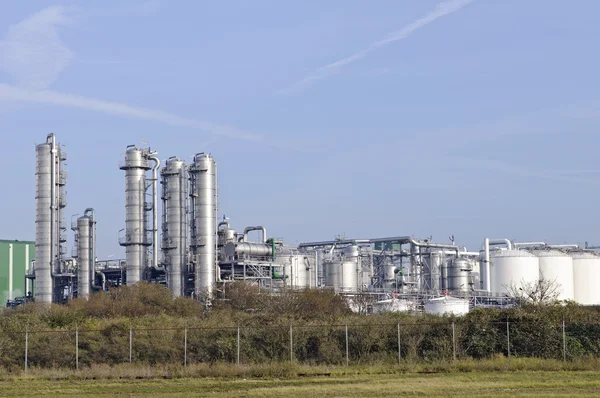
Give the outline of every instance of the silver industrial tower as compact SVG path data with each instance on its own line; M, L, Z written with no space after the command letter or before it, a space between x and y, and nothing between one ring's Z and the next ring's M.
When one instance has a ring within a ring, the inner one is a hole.
M167 285L176 297L184 295L186 291L186 283L188 271L188 242L187 238L188 224L188 178L187 165L181 160L175 157L171 157L166 162L165 166L161 171L161 181L163 188L162 198L163 202L162 229L162 242L163 262L167 275Z

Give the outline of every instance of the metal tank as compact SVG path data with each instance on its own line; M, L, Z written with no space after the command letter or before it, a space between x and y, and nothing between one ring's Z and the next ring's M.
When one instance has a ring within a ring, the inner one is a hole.
M287 279L291 288L301 289L311 287L314 277L312 276L313 268L309 258L303 254L290 255L288 261L285 262L284 271Z
M577 303L584 305L600 305L600 289L597 288L600 283L600 255L592 252L572 252L571 256L573 260L574 292L574 298Z
M332 288L337 292L350 293L358 291L358 263L354 261L326 260L324 263L326 277L325 282L326 287Z
M441 250L426 249L422 249L428 254L423 256L422 288L424 291L439 291L441 287L442 271L444 258L444 254Z
M225 245L224 250L227 257L235 257L239 259L250 258L260 258L271 257L273 249L271 245L267 244L244 242L230 242Z
M536 283L539 279L539 260L535 255L523 250L497 250L491 254L490 276L491 288L491 292L495 294L502 295L508 294L512 288L517 289L528 284Z
M447 289L451 291L460 291L462 292L469 291L471 282L470 275L474 265L469 260L462 258L455 258L448 262L447 269Z
M188 224L187 219L188 205L188 177L186 164L182 160L172 157L167 160L165 166L161 171L162 197L163 202L162 239L161 247L163 255L163 260L167 275L167 283L175 298L184 295L186 270L187 266L187 236Z
M449 296L443 296L445 297L434 298L430 300L424 304L424 308L425 312L440 315L449 314L461 316L467 314L469 311L469 301L467 300Z
M36 301L44 303L51 303L55 297L53 276L61 272L62 257L67 252L63 244L66 240L66 226L64 222L63 212L66 205L66 174L63 163L66 159L66 155L57 142L54 134L49 134L45 143L36 146L36 258L35 275L36 279L35 294Z
M556 285L559 293L557 300L574 300L575 295L574 290L574 281L573 258L566 253L555 250L540 250L532 252L539 257L540 278Z
M389 260L384 266L383 286L382 287L387 289L391 289L396 288L397 267Z
M217 185L216 164L210 154L200 153L194 156L194 162L189 169L191 185L191 190L190 194L192 199L191 207L193 212L191 230L191 246L195 263L195 287L196 295L207 301L211 300L216 276L216 243Z

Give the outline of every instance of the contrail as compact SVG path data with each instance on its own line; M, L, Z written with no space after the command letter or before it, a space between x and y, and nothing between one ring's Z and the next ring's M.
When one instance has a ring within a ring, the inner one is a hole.
M287 94L295 92L315 82L326 78L338 73L340 69L365 57L375 50L406 38L419 29L431 23L440 18L457 11L476 0L449 0L437 5L434 10L425 16L409 24L398 31L392 33L383 39L372 43L368 47L349 56L318 68L314 74L303 79L286 89L280 90L277 94Z
M216 135L256 142L264 142L263 136L239 130L233 127L194 119L187 118L159 110L141 107L137 107L121 103L102 100L49 90L33 91L4 84L0 84L0 101L4 100L34 103L39 103L70 108L76 108L114 115L157 122L173 126L190 128L209 132Z

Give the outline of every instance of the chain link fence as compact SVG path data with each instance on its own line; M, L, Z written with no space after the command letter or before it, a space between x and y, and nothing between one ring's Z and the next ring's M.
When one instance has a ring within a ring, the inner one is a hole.
M478 323L455 320L442 322L414 323L297 325L292 324L258 327L239 326L235 327L175 328L155 328L118 324L102 329L38 330L30 328L20 331L0 331L0 363L7 367L66 367L77 368L99 364L114 365L120 363L145 364L151 365L209 363L256 364L289 361L306 364L322 364L345 365L375 363L401 363L405 361L455 361L463 359L485 359L500 356L509 358L528 357L555 359L567 361L579 358L600 356L600 323L564 323L516 321Z

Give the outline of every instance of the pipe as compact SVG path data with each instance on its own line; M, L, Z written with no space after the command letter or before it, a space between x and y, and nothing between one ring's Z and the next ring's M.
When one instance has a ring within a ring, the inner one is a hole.
M483 243L484 257L485 266L479 268L485 269L484 290L490 292L491 290L490 276L491 272L490 263L490 245L500 245L505 244L508 250L512 250L512 244L510 240L505 238L501 239L495 239L485 238Z
M514 242L514 244L513 244L515 248L524 247L533 247L546 246L548 245L544 242L540 242L542 241L538 242Z
M149 153L148 160L154 161L155 165L152 169L152 195L153 201L152 212L153 222L152 226L153 230L153 240L152 244L153 250L153 258L152 267L155 269L159 269L158 252L158 186L158 170L160 167L161 163L160 159L156 156L156 152Z
M267 239L267 235L266 228L262 226L249 226L244 229L243 236L243 241L245 242L249 241L247 239L248 232L253 231L258 231L258 230L262 231L262 243L266 243Z
M579 245L577 244L560 244L556 245L548 245L548 247L556 249L570 249L568 248L575 249L579 249Z
M50 222L51 226L50 231L50 272L52 276L55 274L55 249L58 228L56 226L55 214L56 200L56 143L54 134L49 134L47 138L47 143L51 144L51 181L50 210ZM52 290L52 297L54 293Z

